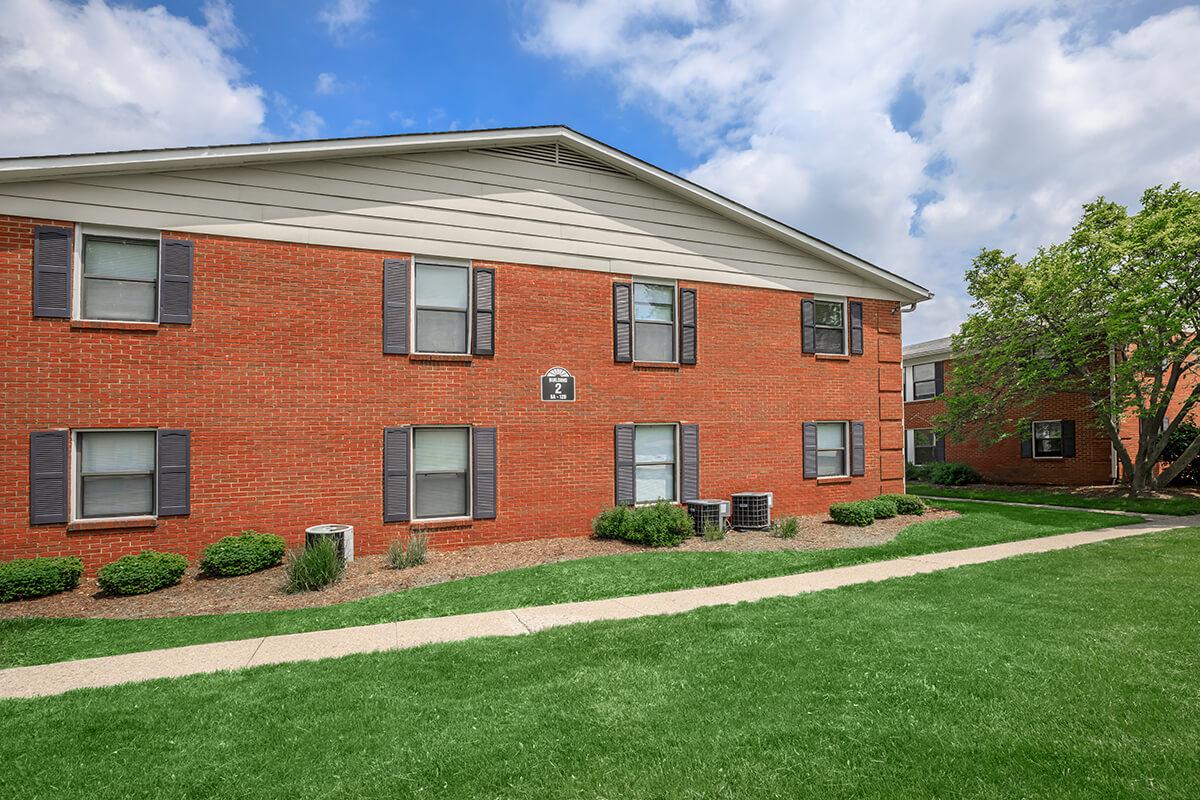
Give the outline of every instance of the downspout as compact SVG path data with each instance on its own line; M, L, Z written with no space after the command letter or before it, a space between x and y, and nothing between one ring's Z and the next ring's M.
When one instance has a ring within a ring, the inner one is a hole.
M1110 479L1112 485L1116 485L1120 482L1119 469L1119 460L1115 444L1110 441ZM1110 379L1110 407L1114 407L1115 399L1115 350L1110 346L1109 355ZM1119 439L1120 435L1120 416L1113 416L1112 422Z
M902 471L902 492L907 494L907 474L908 458L907 447L906 404L902 399L901 430L902 438L902 451L904 454L904 463ZM913 312L917 307L917 303L913 302L906 306L902 305L897 306L902 314ZM905 385L903 355L901 361L901 372L902 398Z

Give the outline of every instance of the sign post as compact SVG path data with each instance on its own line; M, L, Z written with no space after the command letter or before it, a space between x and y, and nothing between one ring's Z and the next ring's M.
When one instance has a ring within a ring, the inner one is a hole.
M576 398L575 389L575 379L568 371L560 367L554 367L541 376L541 400L547 402L574 402Z

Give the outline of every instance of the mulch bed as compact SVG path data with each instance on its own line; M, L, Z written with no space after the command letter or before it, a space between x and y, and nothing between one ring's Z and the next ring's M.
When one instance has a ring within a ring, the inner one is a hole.
M0 604L0 618L39 617L142 618L317 607L506 570L590 557L637 552L666 552L670 550L651 550L619 541L574 537L478 546L446 552L431 551L427 564L403 570L389 569L382 555L361 556L348 564L344 578L324 591L284 594L285 573L282 566L241 577L213 579L199 577L195 567L190 568L179 585L145 595L129 597L110 597L100 594L95 577L85 577L77 590L43 598ZM793 539L774 538L766 532L730 532L723 541L706 541L699 537L685 541L676 551L735 552L826 549L884 544L913 522L956 517L956 512L929 510L923 517L901 517L878 521L867 528L841 527L820 516L799 517L799 534Z

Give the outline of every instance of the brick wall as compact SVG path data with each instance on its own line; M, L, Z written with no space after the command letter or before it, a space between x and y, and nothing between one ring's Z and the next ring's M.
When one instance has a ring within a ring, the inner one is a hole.
M724 497L741 490L775 491L775 514L823 512L830 502L900 490L903 470L900 379L900 317L896 302L864 300L865 356L820 359L800 353L800 293L705 283L685 283L698 289L699 364L670 369L614 364L612 357L611 283L622 275L497 263L496 356L455 363L381 354L382 259L400 254L179 234L196 242L193 324L146 331L80 328L67 320L35 319L31 313L32 229L48 221L0 217L0 340L3 344L0 468L0 557L79 553L90 567L148 546L194 555L214 539L252 527L299 541L306 526L323 522L353 523L359 552L378 552L409 529L409 523L383 524L381 460L384 427L410 424L476 424L498 428L498 518L437 529L430 538L437 547L587 534L592 516L613 501L613 425L622 422L694 422L700 424L702 497ZM28 434L35 429L127 426L187 428L192 432L191 515L161 519L152 530L69 531L65 525L28 525ZM866 420L867 472L860 478L823 485L801 479L801 423L813 420ZM557 365L577 376L577 403L541 403L538 376Z

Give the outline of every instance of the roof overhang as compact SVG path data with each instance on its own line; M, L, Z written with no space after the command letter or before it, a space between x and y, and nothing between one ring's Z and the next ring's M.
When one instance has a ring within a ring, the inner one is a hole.
M264 143L107 152L0 159L0 183L64 178L78 175L147 172L260 164L273 161L294 161L386 155L444 150L458 150L558 142L570 147L648 183L685 198L712 211L786 243L891 290L908 302L921 302L934 296L928 289L832 245L753 210L730 199L569 128L557 125L544 126Z

